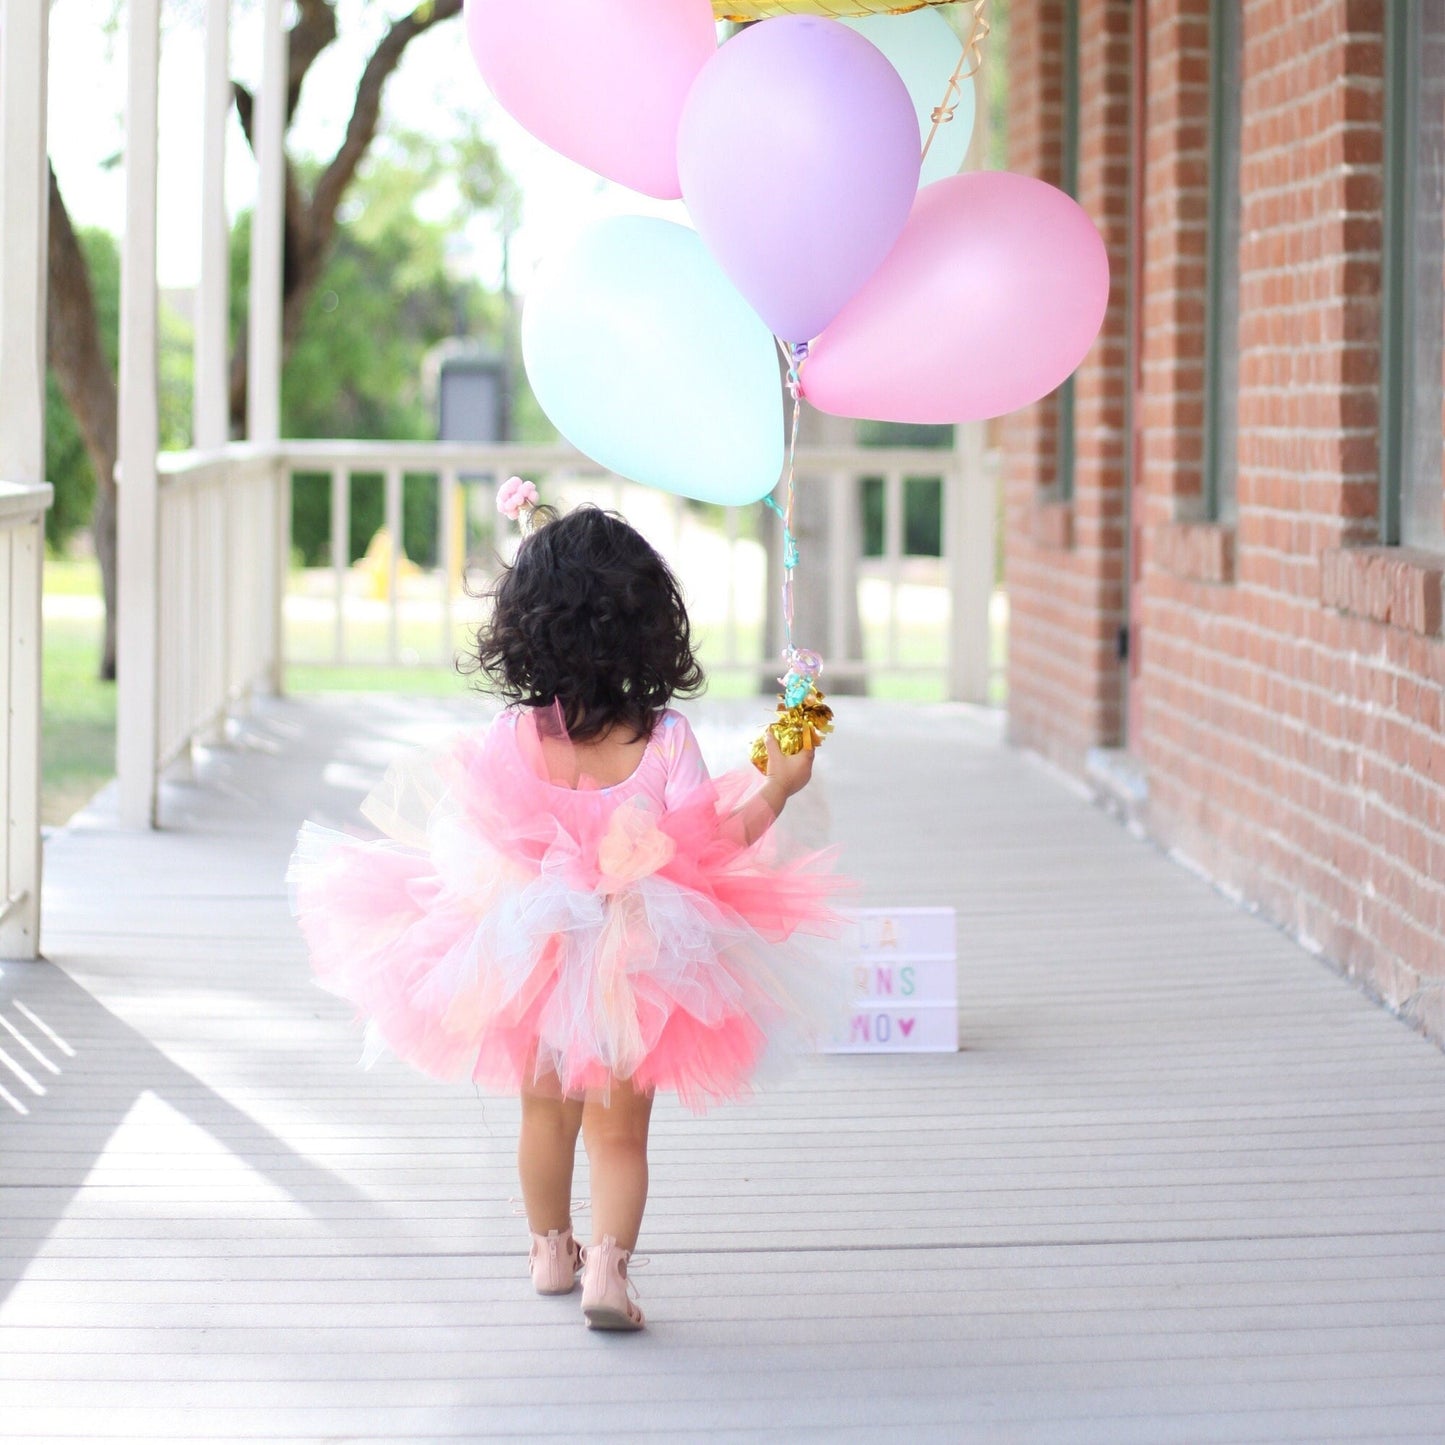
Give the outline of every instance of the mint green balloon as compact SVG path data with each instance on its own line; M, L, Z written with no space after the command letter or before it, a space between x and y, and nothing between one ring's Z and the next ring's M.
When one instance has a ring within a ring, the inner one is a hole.
M624 215L590 226L571 248L543 263L529 290L522 322L522 356L534 394L549 418L572 444L605 468L639 482L701 501L737 506L757 501L777 487L784 461L784 409L774 339L691 230L668 220Z
M963 47L957 34L935 9L929 8L898 15L875 15L841 21L879 48L903 80L915 105L920 127L920 145L933 126L932 111L941 104ZM921 168L920 187L959 172L973 132L975 116L975 90L972 78L960 82L953 119L940 125Z

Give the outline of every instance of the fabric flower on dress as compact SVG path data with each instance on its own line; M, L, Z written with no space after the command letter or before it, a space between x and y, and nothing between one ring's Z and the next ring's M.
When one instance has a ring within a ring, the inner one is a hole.
M660 829L647 809L634 804L618 807L598 847L599 889L610 894L656 873L671 861L676 851L675 841Z

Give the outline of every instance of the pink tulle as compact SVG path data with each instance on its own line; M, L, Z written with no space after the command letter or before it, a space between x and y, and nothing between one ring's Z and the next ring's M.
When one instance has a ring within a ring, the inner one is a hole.
M553 1084L574 1097L627 1078L638 1088L673 1090L694 1109L743 1095L768 1059L805 1047L835 1021L847 995L841 976L807 945L838 929L832 902L842 885L822 853L783 860L771 833L749 844L738 824L745 774L710 780L685 719L666 713L633 776L615 787L565 787L550 781L534 715L510 711L483 733L463 735L439 754L395 768L363 809L386 837L366 842L307 823L288 874L314 971L324 987L353 1003L367 1024L373 1054L381 1046L429 1074L504 1090Z

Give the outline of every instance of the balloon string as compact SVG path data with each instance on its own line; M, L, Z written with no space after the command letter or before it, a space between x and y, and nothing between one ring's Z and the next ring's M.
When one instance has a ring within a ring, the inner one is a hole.
M925 161L940 127L954 119L963 81L976 75L983 65L982 43L990 33L991 27L983 13L987 0L974 0L972 24L968 38L964 43L958 63L949 79L941 102L931 113L932 127L923 145L921 159Z
M780 518L783 528L783 556L782 613L785 635L785 657L791 660L796 650L793 637L794 614L793 574L799 560L799 551L793 527L795 496L796 462L802 400L800 371L807 354L807 343L784 348L780 341L788 372L788 388L792 398L792 414L784 477L784 505L780 506L772 496L765 498L765 504Z

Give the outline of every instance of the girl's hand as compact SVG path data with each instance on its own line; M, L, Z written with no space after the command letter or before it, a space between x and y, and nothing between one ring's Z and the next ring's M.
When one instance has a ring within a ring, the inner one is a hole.
M803 789L810 782L814 761L814 750L806 748L795 754L790 755L784 753L774 733L770 729L765 732L764 738L767 760L767 779L774 785L784 798L790 797Z
M729 826L735 828L743 844L750 845L768 831L785 806L789 798L806 786L811 777L813 766L813 751L806 749L793 756L784 754L774 734L769 729L764 735L767 767L765 780L760 789L738 808L729 821Z

